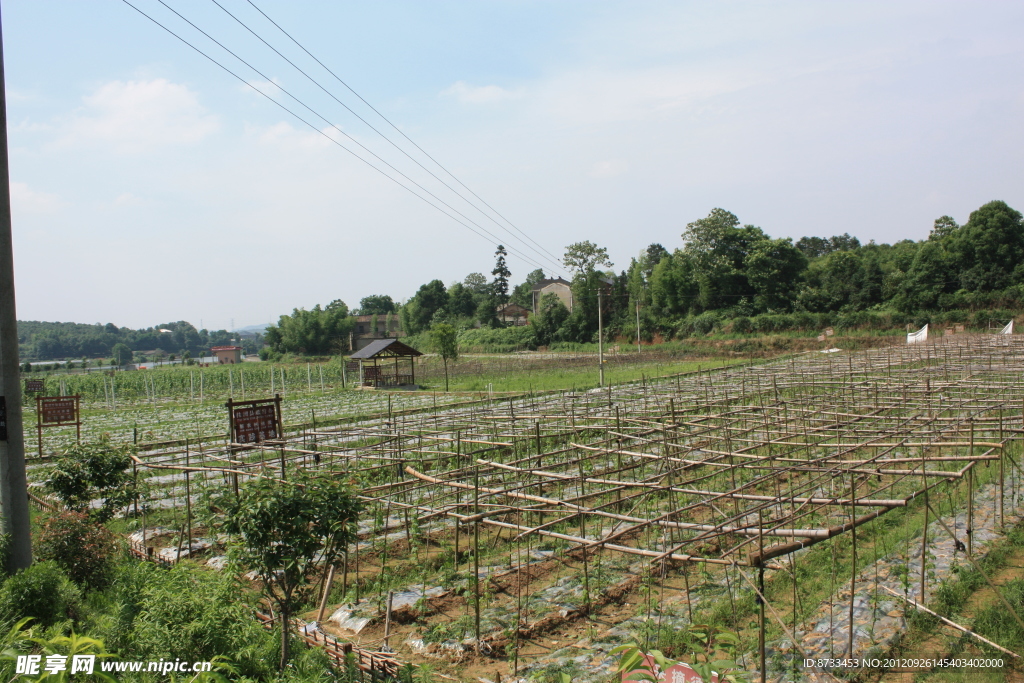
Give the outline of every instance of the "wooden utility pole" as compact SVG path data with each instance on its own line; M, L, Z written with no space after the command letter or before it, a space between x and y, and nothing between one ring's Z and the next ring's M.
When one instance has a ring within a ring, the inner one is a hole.
M6 570L10 572L30 566L32 562L30 527L22 418L22 400L15 297L7 126L6 96L2 47L2 30L0 30L0 511L2 518L2 532L10 535L11 541Z

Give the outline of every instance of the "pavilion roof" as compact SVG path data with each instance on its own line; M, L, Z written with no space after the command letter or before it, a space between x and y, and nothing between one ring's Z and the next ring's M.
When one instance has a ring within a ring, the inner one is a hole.
M362 349L351 354L349 358L356 359L366 359L390 357L414 357L423 355L421 352L395 339L381 339L372 342Z

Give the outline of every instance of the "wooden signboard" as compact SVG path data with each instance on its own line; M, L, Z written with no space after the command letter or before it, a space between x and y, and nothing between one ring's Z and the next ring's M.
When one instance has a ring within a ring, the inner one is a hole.
M37 419L38 453L41 458L43 454L43 446L42 431L44 426L65 426L72 425L76 426L76 438L80 443L80 404L78 395L64 396L48 397L36 396L37 407L36 411Z
M278 394L275 398L236 402L230 399L225 406L229 409L229 419L232 443L236 444L253 445L269 440L277 439L283 437L283 428L280 407L281 398Z
M25 393L37 393L45 391L45 384L44 380L25 380Z

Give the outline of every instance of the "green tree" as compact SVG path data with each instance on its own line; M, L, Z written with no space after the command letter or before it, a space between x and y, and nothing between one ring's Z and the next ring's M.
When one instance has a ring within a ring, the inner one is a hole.
M749 225L741 227L738 219L734 214L716 207L707 217L688 224L682 236L685 244L684 251L690 259L699 289L699 306L705 310L733 307L752 301L755 293L746 275L746 261L755 243L769 239L759 228Z
M941 240L952 235L960 227L954 219L948 215L944 215L934 221L933 228L929 235L929 240Z
M451 317L456 319L467 318L472 318L476 312L478 296L474 294L474 291L462 283L455 283L448 289L448 299L447 310Z
M347 306L339 300L335 300L324 310L317 304L312 310L294 309L292 315L281 315L277 326L268 326L264 337L272 351L279 353L294 353L314 355L330 355L345 352L349 347L349 336L354 327L354 320L349 314Z
M1000 290L1009 286L1024 282L1024 218L1021 213L1010 207L1003 201L993 201L972 212L967 223L941 242L948 250L954 268L959 275L959 287L970 292Z
M45 484L70 510L87 513L96 521L105 522L134 499L136 491L135 483L130 471L134 449L133 444L112 444L109 435L104 435L98 441L72 444L57 458ZM89 507L93 500L100 502L97 507Z
M669 256L669 252L659 243L652 243L642 252L639 260L643 277L648 283L653 273L653 270L663 258Z
M360 315L368 315L377 314L382 315L396 312L397 306L390 295L370 295L360 300L359 311Z
M478 295L487 293L489 289L489 285L486 276L478 272L473 272L465 277L462 284L473 293Z
M324 568L331 566L350 542L356 538L355 529L360 507L357 497L338 478L312 477L300 472L286 482L259 478L250 481L230 505L224 529L238 538L235 554L242 563L256 571L267 595L277 606L282 630L280 669L284 670L289 658L290 619L294 610L307 596L311 576L320 561Z
M897 310L908 314L923 311L929 311L939 309L942 296L956 289L956 275L955 258L946 251L943 242L927 241L922 243L916 254L912 263L892 301Z
M679 316L687 314L696 304L699 294L699 286L695 277L690 257L683 251L677 249L674 253L662 259L653 269L650 281L650 294L652 307L659 316Z
M815 258L827 255L836 251L849 251L858 249L861 245L857 238L846 233L842 235L834 236L830 238L812 237L802 237L794 246L801 251L809 258Z
M532 310L532 291L534 286L546 277L542 269L536 269L528 274L523 282L518 285L514 288L510 298L512 302L518 304Z
M754 294L753 304L757 310L763 312L783 312L791 310L805 270L808 262L806 256L792 244L791 239L764 239L752 244L744 263L746 276Z
M589 241L578 242L567 246L562 260L565 266L571 270L577 275L591 273L599 266L609 267L613 265L609 258L606 248L600 247Z
M498 245L497 249L495 253L496 259L496 263L495 268L491 271L494 278L492 285L492 291L498 305L507 303L509 298L509 287L508 280L512 273L508 268L506 262L507 251L503 245Z
M531 318L530 323L534 330L538 345L546 346L559 339L560 331L569 316L569 312L557 294L549 293L544 295L539 303L537 314Z
M116 343L111 350L112 361L115 365L122 366L131 363L133 356L131 348L124 343Z
M429 329L435 314L439 311L446 310L448 303L448 293L443 283L436 279L421 286L415 295L401 310L403 328L410 334L415 334Z
M444 364L445 374L446 392L449 391L448 362L457 360L458 356L458 334L456 329L452 325L445 323L437 323L431 330L431 334L434 345Z

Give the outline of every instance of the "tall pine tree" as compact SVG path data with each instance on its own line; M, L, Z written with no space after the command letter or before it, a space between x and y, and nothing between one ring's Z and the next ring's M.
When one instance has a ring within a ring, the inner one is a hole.
M492 275L494 276L493 289L494 296L498 305L502 305L508 302L509 298L509 288L508 279L511 275L511 271L507 268L506 261L507 251L503 245L498 245L497 249L495 253L496 259L496 263L495 267L492 271Z

